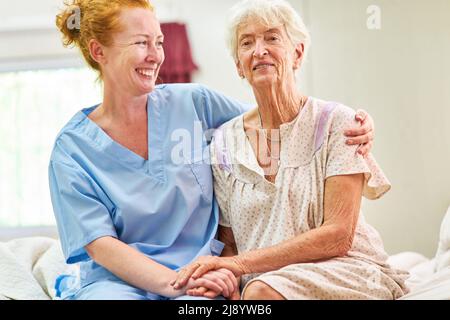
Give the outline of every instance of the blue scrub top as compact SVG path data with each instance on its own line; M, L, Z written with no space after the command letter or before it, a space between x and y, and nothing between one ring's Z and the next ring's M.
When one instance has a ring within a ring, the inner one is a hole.
M80 263L81 286L100 280L118 278L91 259L83 247L100 237L112 236L133 247L155 261L175 271L201 255L219 255L224 245L215 239L218 223L218 207L213 195L212 175L210 165L201 161L202 155L208 155L209 141L202 133L209 129L215 128L246 111L249 107L201 85L192 84L159 85L149 94L147 103L149 156L148 161L113 140L94 122L87 117L97 106L85 109L76 114L61 131L57 137L49 164L49 180L52 202L63 250L67 263ZM181 140L195 135L195 139L180 152ZM173 153L179 156L174 163ZM187 160L179 163L179 158Z

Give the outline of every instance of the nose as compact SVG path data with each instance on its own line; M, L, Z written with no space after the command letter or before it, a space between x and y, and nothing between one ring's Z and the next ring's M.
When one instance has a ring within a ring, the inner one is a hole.
M146 59L147 61L159 63L162 59L163 53L163 48L159 49L154 43L150 43L147 48L147 55Z
M265 45L264 41L262 41L258 39L255 44L255 49L253 55L254 57L261 58L268 54L268 52Z

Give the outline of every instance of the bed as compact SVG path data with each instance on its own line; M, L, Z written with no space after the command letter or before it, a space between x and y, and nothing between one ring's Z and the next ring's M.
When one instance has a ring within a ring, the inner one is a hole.
M437 252L433 259L429 259L417 253L411 252L404 252L390 257L389 261L391 264L407 270L411 273L407 283L411 289L410 293L402 297L403 300L432 300L441 299L450 300L450 206L441 224L440 234Z
M0 232L3 236L0 241L0 300L48 300L57 299L54 287L55 279L61 274L69 274L76 275L78 271L76 265L69 266L65 264L55 229L41 230L40 234L34 230L28 230L24 237L20 237L9 241L5 241L5 233ZM441 225L438 248L435 258L429 259L417 252L403 252L389 257L389 263L396 267L410 271L408 284L411 289L410 293L400 299L405 300L435 300L440 299L450 300L450 206ZM31 236L37 233L41 236Z

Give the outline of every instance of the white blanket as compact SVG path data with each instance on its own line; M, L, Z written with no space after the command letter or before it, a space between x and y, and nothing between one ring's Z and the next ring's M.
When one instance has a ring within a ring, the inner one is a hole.
M411 275L407 282L412 291L400 299L413 300L443 299L450 300L450 206L441 225L438 249L435 257L430 260L417 253L406 252L390 257L390 263L395 266L408 270Z
M55 295L54 285L56 277L62 273L68 273L72 270L65 263L59 241L54 239L41 237L35 237L33 238L24 238L0 243L0 299L29 300L45 300L54 299Z
M402 297L401 300L450 300L450 267L442 269L438 272L434 273L423 281L418 284L414 286L410 293Z

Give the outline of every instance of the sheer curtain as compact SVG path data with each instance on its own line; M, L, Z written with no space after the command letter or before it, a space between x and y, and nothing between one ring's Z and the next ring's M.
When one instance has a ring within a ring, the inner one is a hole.
M68 120L80 109L100 103L102 90L101 85L96 82L96 74L91 70L84 68L74 68L72 69L43 70L9 73L0 73L0 227L36 226L51 225L55 224L49 193L47 169L50 155L56 135Z

